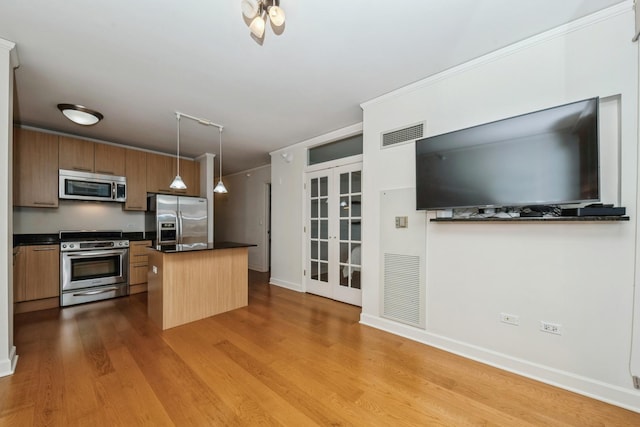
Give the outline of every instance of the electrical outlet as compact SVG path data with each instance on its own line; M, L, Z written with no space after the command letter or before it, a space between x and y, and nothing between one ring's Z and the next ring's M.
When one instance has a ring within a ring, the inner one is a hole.
M511 314L505 313L500 313L500 320L501 322L517 326L519 325L519 316Z
M559 324L544 321L540 321L540 330L544 332L550 333L552 334L561 335L561 325Z

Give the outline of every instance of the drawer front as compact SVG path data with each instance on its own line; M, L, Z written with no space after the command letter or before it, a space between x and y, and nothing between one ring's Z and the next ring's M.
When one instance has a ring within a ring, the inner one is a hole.
M151 246L151 241L137 241L133 242L130 242L130 255L132 258L138 256L146 256L148 251L147 247Z
M131 266L130 271L129 283L132 285L138 284L147 283L147 274L148 268L147 264L137 264Z
M145 252L145 254L131 254L130 252L130 265L139 264L145 264L145 266L148 262L148 256Z

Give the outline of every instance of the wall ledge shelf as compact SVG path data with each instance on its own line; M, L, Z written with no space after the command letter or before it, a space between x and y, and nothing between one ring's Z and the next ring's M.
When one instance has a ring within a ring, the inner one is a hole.
M459 223L470 222L541 222L546 222L550 223L557 222L613 222L630 221L630 216L593 216L575 217L561 216L559 217L520 217L508 218L490 217L484 218L480 217L462 218L433 218L429 220L432 222L455 222Z

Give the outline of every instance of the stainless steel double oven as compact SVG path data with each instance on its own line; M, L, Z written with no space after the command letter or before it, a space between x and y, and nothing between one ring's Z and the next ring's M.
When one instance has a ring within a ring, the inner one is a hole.
M61 291L60 302L61 306L65 306L129 295L128 279L129 253L129 241L123 238L122 231L61 231L59 235L60 239L60 275Z

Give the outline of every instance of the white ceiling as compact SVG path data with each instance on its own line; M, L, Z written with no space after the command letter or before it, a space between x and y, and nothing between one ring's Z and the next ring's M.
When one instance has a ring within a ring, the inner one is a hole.
M398 0L394 1L332 0L320 1L280 0L287 18L284 30L279 36L267 27L262 46L254 41L243 18L239 0L191 0L183 1L151 0L4 0L0 9L0 37L16 43L20 65L16 72L16 121L21 124L170 153L175 153L175 110L223 124L224 174L228 174L269 163L268 152L362 121L361 103L492 51L623 1L617 0ZM205 152L217 153L218 130L184 119L181 123L181 153L192 158ZM102 112L106 119L91 128L70 123L55 107L58 103L77 103Z

